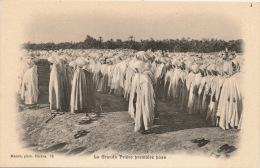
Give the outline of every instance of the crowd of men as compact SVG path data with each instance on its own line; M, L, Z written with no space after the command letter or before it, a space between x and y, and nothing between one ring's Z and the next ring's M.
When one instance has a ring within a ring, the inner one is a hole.
M21 58L21 73L19 76L18 91L27 104L37 103L38 95L38 87L37 66L33 63L40 59L46 59L50 62L51 68L49 87L49 96L50 108L53 113L62 113L67 110L73 113L83 112L87 114L82 118L82 122L92 119L87 115L92 112L96 105L95 100L95 91L105 94L111 94L124 97L129 103L128 111L130 116L134 119L135 126L134 130L142 133L149 131L153 124L156 113L155 109L156 99L170 103L178 104L182 109L183 112L199 115L213 125L218 126L223 129L241 129L243 104L243 93L241 84L243 71L243 56L234 52L225 51L218 54L180 53L161 52L124 50L60 50L56 51L24 51L24 55Z

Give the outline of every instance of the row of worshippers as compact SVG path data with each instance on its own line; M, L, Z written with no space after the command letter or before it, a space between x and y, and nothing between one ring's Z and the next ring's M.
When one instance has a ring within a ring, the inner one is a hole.
M85 58L81 57L77 58L74 62L67 62L70 58L66 55L59 55L55 52L52 56L48 57L48 60L51 64L51 69L49 87L49 96L50 108L54 114L57 113L59 114L65 111L69 111L72 113L80 113L82 112L86 114L82 119L82 122L91 119L88 115L90 113L93 111L96 105L95 102L95 97L93 83L93 78L91 73L87 70Z
M191 114L199 114L213 125L217 125L223 129L237 128L241 128L242 119L243 101L242 89L240 84L242 80L242 73L240 72L242 63L242 57L238 56L234 59L234 54L227 54L223 57L227 60L220 57L215 60L205 57L202 59L195 57L174 58L172 61L164 60L164 68L158 68L162 72L160 76L158 85L163 85L163 91L159 93L163 93L162 97L174 102L180 104L183 110ZM161 96L158 93L157 98Z
M67 56L64 54L58 55L54 54L47 59L51 63L52 69L50 75L49 95L50 107L53 111L59 113L65 111L69 103L71 112L74 113L78 111L82 111L86 113L86 117L82 118L82 122L90 118L88 115L95 103L94 89L104 91L109 88L108 92L120 95L124 95L124 71L126 71L126 58L128 56L121 53L115 53L116 55L110 55L111 59L107 62L112 62L110 75L104 65L105 60L101 59L100 61L88 57L86 53L82 52L80 56L73 61L67 62ZM144 52L138 52L130 65L134 73L131 85L129 91L129 113L135 122L135 131L145 132L152 126L154 119L154 115L155 97L153 87L155 82L151 68L151 59L148 61L148 54ZM68 89L70 80L72 82L71 90ZM73 79L71 77L72 72L74 72Z
M146 133L152 126L154 121L155 115L155 95L154 90L155 82L154 73L152 70L152 64L153 58L147 52L141 51L135 54L129 53L126 55L122 53L118 53L102 55L107 58L102 58L98 61L93 62L93 65L90 65L90 68L93 74L93 79L96 87L95 89L99 92L105 93L114 94L118 96L124 96L129 102L129 109L128 111L130 115L134 120L135 126L134 130L142 133Z
M180 104L183 110L191 114L200 114L213 125L217 125L224 129L237 128L241 128L242 113L243 105L243 97L240 83L242 74L241 71L242 57L238 55L229 53L220 53L216 59L210 56L201 57L197 55L190 57L186 55L181 55L172 58L166 57L152 58L150 69L153 74L155 95L156 93L156 98L170 99L169 100ZM137 100L129 99L129 94L133 91L132 86L133 77L136 73L136 70L130 65L138 59L137 56L133 57L129 56L125 60L121 60L121 57L118 55L111 59L100 59L100 62L95 62L93 67L101 67L93 70L94 75L98 77L95 80L96 86L102 86L95 89L106 94L110 88L109 94L113 90L121 92L124 88L124 96L130 103ZM116 84L111 87L110 81L114 81Z
M243 94L241 86L242 72L240 72L240 65L236 59L230 61L224 61L222 66L220 62L220 64L214 64L210 63L208 64L188 63L184 65L177 62L173 63L174 70L167 71L166 76L164 83L164 88L168 92L167 96L176 102L180 104L183 110L191 114L199 114L213 125L217 125L224 129L237 128L241 128L242 113L243 107Z
M88 111L94 106L94 89L100 92L114 94L119 96L123 95L129 102L129 112L131 117L135 119L135 131L144 130L148 130L152 124L154 119L155 93L157 98L169 99L181 104L182 108L190 113L200 113L214 124L218 124L221 128L226 129L239 127L241 123L242 103L243 98L239 84L241 73L237 73L240 69L240 65L236 59L242 57L229 58L232 60L223 60L223 52L216 58L206 55L196 55L192 58L192 54L182 54L168 53L168 57L162 57L159 52L140 52L134 55L132 51L113 51L76 51L64 53L65 52L47 52L48 60L53 63L50 81L50 99L51 108L61 110L68 108L69 103L72 113L76 110L84 110ZM222 66L213 66L217 63ZM223 67L221 70L217 67ZM84 90L90 90L89 93ZM70 85L68 81L72 81ZM87 85L87 81L91 81Z

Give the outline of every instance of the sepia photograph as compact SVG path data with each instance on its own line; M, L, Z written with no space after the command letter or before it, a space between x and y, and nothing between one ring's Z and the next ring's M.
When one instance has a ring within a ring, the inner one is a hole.
M14 165L37 166L59 166L104 167L111 166L110 162L120 161L113 167L146 167L136 163L143 162L150 163L152 167L173 167L222 167L226 165L230 167L255 167L259 161L259 89L259 22L255 22L259 15L259 2L165 2L160 1L154 2L74 1L58 0L56 1L19 1L2 2L1 23L10 23L2 26L1 48L14 44L1 52L1 57L9 61L0 61L2 66L12 70L1 69L1 81L5 79L0 88L5 91L1 95L1 147L6 150L1 151L0 166ZM252 153L250 165L247 158L241 159L250 148ZM74 163L71 159L82 159L86 157L90 163L78 162ZM192 162L198 158L196 166L188 163L187 158ZM249 56L252 52L251 47L256 50L255 55ZM8 151L8 142L14 145ZM252 119L247 115L256 114ZM225 163L211 165L210 160L214 163ZM201 163L207 159L210 163ZM56 158L59 164L54 163ZM177 162L172 161L175 157ZM250 131L252 135L248 137Z

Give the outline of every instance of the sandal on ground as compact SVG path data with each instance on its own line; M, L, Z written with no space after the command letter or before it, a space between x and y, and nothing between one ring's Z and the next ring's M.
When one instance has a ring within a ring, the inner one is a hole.
M93 117L96 118L94 117L99 117L100 116L99 113L95 113L91 116Z
M225 153L230 153L236 150L237 149L233 146L229 146L229 147L225 149Z
M196 143L201 143L199 142L206 140L203 138L198 138L191 140L191 142Z
M61 115L66 114L64 112L60 111L61 112L57 112L57 115Z
M81 117L81 120L91 120L93 119L89 116L85 116Z
M210 140L204 140L206 139L202 140L202 141L198 143L198 147L202 147L206 145L206 144L210 142Z
M150 130L145 130L141 133L144 134L151 134Z
M77 132L74 136L75 139L77 139L88 134L89 133L85 130L79 130L81 131L77 131Z
M47 119L45 123L47 123L58 115L54 114L48 119Z
M85 124L89 124L90 122L90 120L82 120L77 123L80 125Z
M89 124L90 123L92 119L88 116L83 116L85 117L82 117L80 121L77 123L81 125L82 124Z
M221 146L217 151L219 153L228 149L229 147L229 145L227 144L225 144Z

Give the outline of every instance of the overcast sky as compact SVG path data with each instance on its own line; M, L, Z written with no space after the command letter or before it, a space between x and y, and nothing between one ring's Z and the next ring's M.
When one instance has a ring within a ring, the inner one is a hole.
M71 41L76 42L83 41L87 34L97 39L101 36L104 40L115 39L119 39L126 40L131 34L136 40L145 39L168 39L185 38L189 37L194 39L211 38L216 38L226 40L234 40L242 38L240 22L235 14L239 11L239 7L235 7L231 5L218 3L197 4L193 3L153 2L123 2L119 3L105 2L97 2L93 3L87 2L79 2L75 3L63 1L58 3L58 1L52 4L42 3L40 8L37 6L33 12L25 27L25 42L29 41L38 43L41 42L69 42Z

